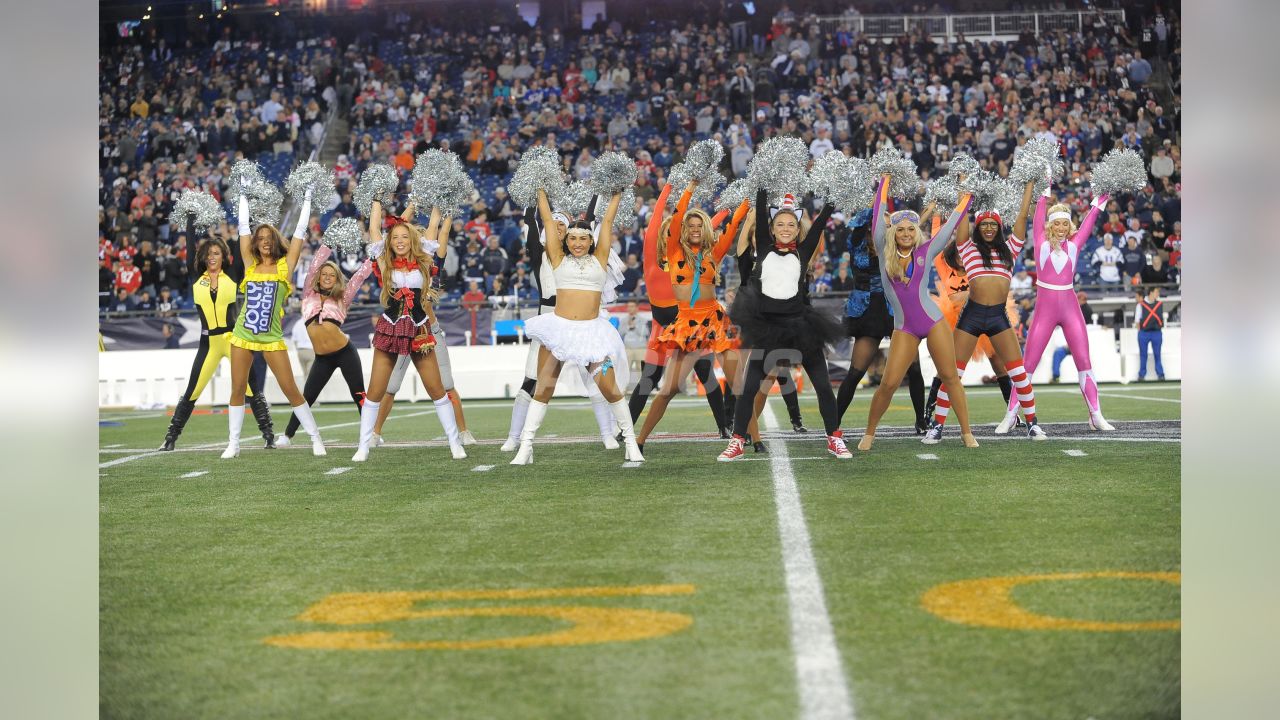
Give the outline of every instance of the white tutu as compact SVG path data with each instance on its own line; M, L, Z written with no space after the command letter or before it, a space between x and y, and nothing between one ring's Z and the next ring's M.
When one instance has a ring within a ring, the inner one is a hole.
M626 350L621 335L604 314L593 319L577 321L564 318L553 313L547 313L525 320L525 335L538 342L559 360L565 363L584 366L590 366L608 359L612 360L617 386L624 391L629 381L629 368Z

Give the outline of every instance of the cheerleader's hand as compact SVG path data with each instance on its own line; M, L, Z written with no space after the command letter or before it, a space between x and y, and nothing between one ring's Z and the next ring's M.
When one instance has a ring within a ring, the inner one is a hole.
M1102 194L1095 196L1091 202L1092 207L1099 210L1103 210L1109 201L1109 194L1103 192Z
M239 179L240 186L241 190L248 190L251 185L249 178L245 175L241 175Z
M1042 193L1045 198L1050 197L1052 185L1053 185L1053 177L1051 169L1046 169L1045 175L1046 187Z

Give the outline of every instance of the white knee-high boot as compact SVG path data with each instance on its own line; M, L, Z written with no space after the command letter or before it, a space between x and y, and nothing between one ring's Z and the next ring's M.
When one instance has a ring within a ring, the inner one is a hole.
M220 457L223 459L229 459L237 457L240 451L240 436L243 425L245 412L245 406L242 404L238 406L228 406L229 437L228 445Z
M531 400L528 407L528 411L522 431L519 449L515 457L510 464L517 465L524 465L531 464L533 459L533 452L532 443L538 429L543 421L548 407L547 403Z
M315 456L324 456L327 454L322 440L319 433L318 427L310 407L306 402L292 408L295 415L299 420L303 428L311 438L313 454Z
M465 459L467 454L462 444L459 430L456 421L456 416L450 399L447 394L441 398L433 401L437 416L444 428L450 447L453 459Z
M621 429L626 447L625 460L632 462L643 462L644 458L637 444L635 432L627 402L621 399L609 405L617 424Z
M598 425L601 437L605 448L611 450L617 449L619 444L615 436L619 428L612 408L602 395L593 395L591 398L592 406Z
M532 397L522 388L516 393L512 409L512 415L508 438L505 443L501 446L501 450L507 452L515 451L519 447L520 436Z
M362 462L367 460L373 443L374 429L380 409L380 402L371 401L366 397L361 409L359 439L358 448L352 458L352 462Z

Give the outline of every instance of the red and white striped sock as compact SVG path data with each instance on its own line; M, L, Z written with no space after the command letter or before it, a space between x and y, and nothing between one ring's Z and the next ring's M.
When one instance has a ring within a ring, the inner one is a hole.
M944 425L951 409L951 402L944 384L939 387L935 409L934 420L937 425ZM967 364L957 362L957 371L958 377L962 379Z
M1006 363L1008 374L1013 384L1025 418L1028 424L1036 423L1036 412L1033 387L1026 371L1020 362Z

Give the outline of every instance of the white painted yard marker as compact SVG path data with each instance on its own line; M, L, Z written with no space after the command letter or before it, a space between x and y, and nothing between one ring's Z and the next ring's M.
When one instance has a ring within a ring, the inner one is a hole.
M1086 452L1078 449L1067 449L1062 451L1067 455L1074 457L1083 457L1088 455Z
M181 476L181 478L193 478L197 477L202 476L209 472L205 470L195 471L187 473Z
M623 468L635 468L643 466L643 462L626 461L622 465Z
M325 475L338 475L344 473L353 469L352 467L336 467L326 471Z
M115 444L111 444L103 446L104 449L108 449L124 447L122 443L117 443Z
M936 454L928 453L917 454L917 457L922 460L937 460L939 459Z
M496 466L492 465L479 465L471 469L474 472L486 472L491 470Z
M772 437L768 442L773 478L790 618L791 634L802 720L852 720L854 716L853 702L846 681L825 601L821 579L818 573L786 443ZM771 433L780 427L767 400L761 413L765 428Z

